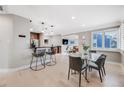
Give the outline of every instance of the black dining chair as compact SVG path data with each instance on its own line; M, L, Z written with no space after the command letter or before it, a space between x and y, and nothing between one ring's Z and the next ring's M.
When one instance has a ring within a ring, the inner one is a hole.
M105 66L106 55L103 54L101 55L104 59L102 66L102 71L103 69L102 73L103 71L105 76L106 75ZM103 76L103 73L102 74Z
M45 57L44 59L46 49L42 49L40 50L35 50L33 54L32 52L32 59L30 65L30 69L34 70L35 71L41 70L41 69L45 68ZM40 62L40 65L37 63ZM39 58L40 60L41 61L38 60ZM35 57L35 62L34 60ZM33 63L34 63L34 64L33 65Z
M78 72L79 74L79 88L81 85L81 75L82 71L85 72L85 78L87 81L88 83L87 76L87 66L88 65L84 64L84 60L81 59L81 57L77 57L69 56L69 66L68 75L68 79L69 81L70 74L70 70L73 70Z
M104 63L105 65L106 55L102 54L96 61L93 61L89 63L89 68L92 69L98 70L101 82L102 82L103 69L103 67L105 72ZM102 75L101 76L101 74L102 74Z

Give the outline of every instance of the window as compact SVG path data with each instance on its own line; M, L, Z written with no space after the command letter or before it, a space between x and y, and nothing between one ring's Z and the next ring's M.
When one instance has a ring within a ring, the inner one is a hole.
M102 32L93 32L93 47L96 48L102 48Z
M119 31L116 27L116 29L111 29L103 31L96 32L92 32L92 41L93 39L92 44L93 48L118 48L118 39L119 41L118 37Z
M105 48L117 48L117 44L118 36L118 32L117 31L113 31L111 32L105 32L104 37L105 40L104 41Z

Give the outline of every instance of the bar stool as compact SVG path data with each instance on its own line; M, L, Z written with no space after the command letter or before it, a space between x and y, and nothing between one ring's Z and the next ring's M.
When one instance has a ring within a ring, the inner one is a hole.
M46 51L46 57L48 55L50 58L49 57L50 61L45 65L50 66L55 65L56 64L56 60L55 51L54 53L53 48L49 49L48 49L47 53Z
M37 50L33 53L32 54L32 59L30 65L30 69L35 70L33 71L37 71L45 68L45 57L44 59L46 49L41 49L43 50ZM38 59L40 59L40 64L38 64ZM33 60L35 57L36 60L35 61ZM34 63L36 64L33 64Z

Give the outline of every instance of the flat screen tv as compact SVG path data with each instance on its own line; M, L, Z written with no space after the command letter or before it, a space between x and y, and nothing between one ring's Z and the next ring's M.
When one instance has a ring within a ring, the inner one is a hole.
M68 45L68 39L63 39L62 41L63 45Z

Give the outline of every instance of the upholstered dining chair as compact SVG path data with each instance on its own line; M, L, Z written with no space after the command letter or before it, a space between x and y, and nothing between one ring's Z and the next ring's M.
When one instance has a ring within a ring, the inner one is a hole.
M104 66L106 58L106 55L102 54L101 55L96 61L89 62L89 69L93 69L98 70L101 82L102 82L102 79L103 71L104 69L104 73L105 75L105 70ZM102 75L101 76L101 74L102 74Z
M81 75L82 71L86 73L84 74L87 74L87 65L84 64L84 60L80 59L82 58L80 57L69 56L69 66L68 75L68 79L69 81L70 74L70 70L73 70L78 72L79 74L79 88L81 85ZM87 80L88 83L87 77L84 78Z

